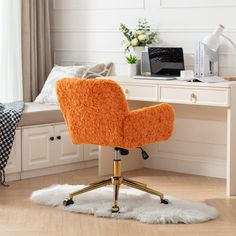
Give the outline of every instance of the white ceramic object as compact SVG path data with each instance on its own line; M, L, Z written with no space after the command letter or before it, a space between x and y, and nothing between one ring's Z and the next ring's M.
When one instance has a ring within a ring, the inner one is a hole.
M137 75L137 64L136 63L134 64L128 64L128 76L131 77Z
M194 76L194 72L191 70L182 70L181 73L180 77L183 78L193 78Z

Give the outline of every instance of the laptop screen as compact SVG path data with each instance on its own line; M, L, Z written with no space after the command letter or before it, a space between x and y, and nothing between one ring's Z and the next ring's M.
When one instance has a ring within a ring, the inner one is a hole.
M183 49L181 48L161 47L150 47L149 49L148 47L149 58L150 62L151 74L155 76L180 76L180 71L185 69L184 68L184 62Z

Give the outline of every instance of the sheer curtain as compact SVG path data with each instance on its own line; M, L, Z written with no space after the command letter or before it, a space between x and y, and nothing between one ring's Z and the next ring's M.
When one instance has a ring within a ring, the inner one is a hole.
M7 102L19 100L23 100L22 77L22 65L21 42L21 0L0 0L0 102Z

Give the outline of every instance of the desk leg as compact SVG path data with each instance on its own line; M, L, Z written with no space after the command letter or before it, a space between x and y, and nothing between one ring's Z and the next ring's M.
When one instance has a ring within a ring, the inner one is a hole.
M226 190L226 194L229 196L236 195L236 107L232 106L235 104L236 100L236 95L234 95L236 91L232 90L231 93L231 100L230 102L231 106L227 111L227 173L226 177L227 179ZM232 100L235 99L234 101Z

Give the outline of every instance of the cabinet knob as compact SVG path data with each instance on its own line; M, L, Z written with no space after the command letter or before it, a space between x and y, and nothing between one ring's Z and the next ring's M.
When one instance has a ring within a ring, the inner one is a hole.
M48 138L52 141L54 140L54 137L52 137Z
M127 88L126 88L123 90L125 94L129 94L127 93L129 92Z
M190 98L191 102L196 103L197 99L197 95L196 95L193 93L191 93Z
M57 136L57 139L60 140L61 140L61 136Z

